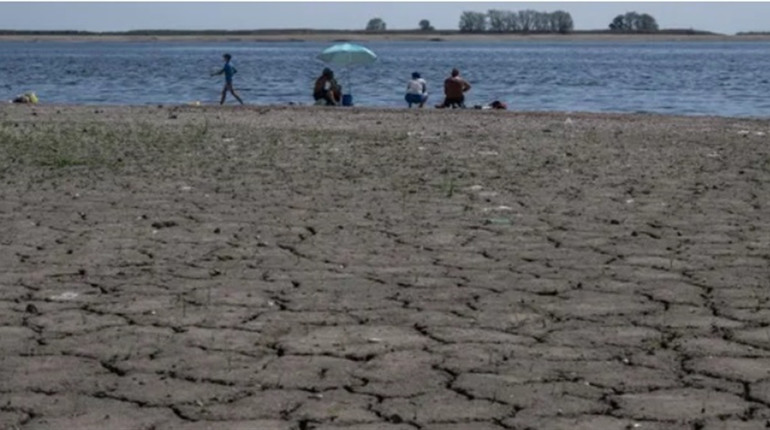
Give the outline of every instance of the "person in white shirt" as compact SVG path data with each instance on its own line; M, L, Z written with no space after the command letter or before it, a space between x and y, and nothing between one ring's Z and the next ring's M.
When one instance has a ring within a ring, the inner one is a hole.
M406 92L405 99L408 104L409 108L411 108L413 104L417 104L421 109L428 99L427 86L426 81L420 77L420 73L414 72L412 75L412 79L408 82Z

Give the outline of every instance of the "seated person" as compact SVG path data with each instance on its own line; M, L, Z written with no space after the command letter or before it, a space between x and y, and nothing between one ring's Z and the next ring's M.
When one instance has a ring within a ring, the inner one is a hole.
M507 109L507 104L498 100L495 100L489 104L490 109L505 110Z
M464 93L471 89L471 85L459 75L461 73L456 68L451 71L451 76L446 79L444 83L445 100L441 105L437 105L436 108L459 107L465 107L464 101L465 101Z
M495 110L507 110L507 104L498 100L495 100L487 105L481 106L483 105L474 105L475 110L476 109L481 109L486 110L490 109Z
M423 107L428 98L426 81L422 78L418 72L414 72L412 75L412 79L408 82L406 92L405 99L408 104L409 108L411 108L412 104L416 104L421 108Z
M30 104L34 104L38 103L38 99L35 93L33 92L29 92L18 96L12 100L13 103Z
M335 106L341 104L342 94L342 87L337 83L332 70L328 68L324 68L322 74L315 82L313 96L315 101L324 100L327 106Z

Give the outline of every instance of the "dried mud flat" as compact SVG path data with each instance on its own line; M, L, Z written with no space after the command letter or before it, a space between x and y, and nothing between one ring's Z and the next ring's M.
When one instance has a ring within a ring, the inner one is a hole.
M6 106L0 110L0 429L500 430L755 430L770 426L770 121L642 116L302 108L247 108Z

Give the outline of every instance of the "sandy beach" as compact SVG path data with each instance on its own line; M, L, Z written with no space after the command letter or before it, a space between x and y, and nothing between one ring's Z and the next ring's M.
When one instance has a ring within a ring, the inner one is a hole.
M0 113L0 429L495 430L760 430L770 425L770 121L726 118L359 108L169 106L123 107L2 105Z

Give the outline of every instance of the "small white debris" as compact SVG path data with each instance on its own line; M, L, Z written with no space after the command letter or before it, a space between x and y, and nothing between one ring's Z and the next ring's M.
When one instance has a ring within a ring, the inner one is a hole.
M192 188L191 186L183 185L185 186L181 186L180 189L182 191L188 191L192 190Z
M565 124L568 125L574 124L573 123L574 121L570 118L569 117L565 120Z
M499 154L499 152L498 151L490 150L486 150L484 151L479 151L478 154L482 156L498 156Z
M420 151L425 151L426 149L427 148L423 146L419 146L418 149Z
M748 135L749 134L751 133L747 130L741 130L737 132L739 133L737 134L744 136Z
M479 197L485 198L489 198L494 197L498 195L498 193L494 191L485 191L479 193Z
M511 211L514 209L513 208L509 206L501 205L502 206L492 207L487 207L482 209L483 212L500 211Z
M468 187L468 190L473 191L479 191L483 189L484 188L480 185L475 185Z
M268 306L275 306L275 302L272 300L268 300L270 301L267 301Z
M712 152L706 155L709 158L717 158L721 156L716 152Z
M79 294L74 292L65 292L63 293L58 295L54 295L49 298L52 300L71 300L76 298L80 295Z
M310 398L314 399L319 400L323 399L323 395L320 393L314 393L310 395Z
M640 428L641 426L641 424L639 423L634 423L633 426L633 428Z
M764 136L765 134L765 133L761 131L758 131L754 133L757 136Z
M224 137L223 142L230 143L228 142L233 142L234 140L234 138L225 138Z
M369 338L366 340L370 343L379 343L383 342L383 339L375 337L371 337L373 338Z
M631 204L634 203L634 199L627 199L626 202L627 204Z

